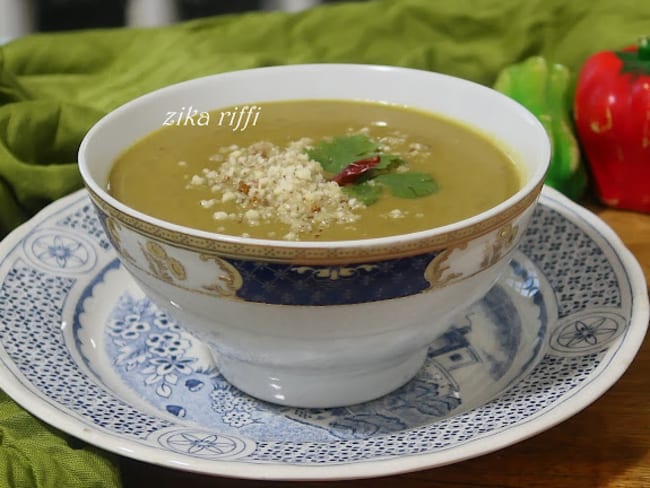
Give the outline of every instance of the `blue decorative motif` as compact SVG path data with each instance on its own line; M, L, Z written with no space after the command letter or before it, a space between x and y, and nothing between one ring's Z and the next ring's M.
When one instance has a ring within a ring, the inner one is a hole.
M220 376L218 376L213 379L213 390L210 395L211 407L213 412L220 416L222 422L227 426L236 430L254 424L263 424L266 414L266 405L256 400L240 391L231 385Z
M248 301L288 305L327 305L350 304L391 299L415 294L427 289L430 285L424 277L426 267L438 252L411 257L390 260L369 264L357 264L326 266L298 266L274 263L228 259L229 263L237 269L243 280L243 285L237 292L237 296Z
M185 386L189 391L194 392L200 391L205 385L206 384L202 381L197 379L189 379L185 381Z
M166 410L170 413L178 417L185 417L186 413L185 409L182 406L178 405L167 405Z
M502 357L495 357L493 352L486 352L486 355L491 359L490 374L495 379L502 377L510 368L515 358L521 339L523 326L520 315L510 299L506 291L501 286L495 286L486 294L483 300L484 305L482 309L489 318L491 322L497 325L499 331L498 338L500 347L496 351L507 353ZM519 264L515 261L515 266Z
M66 272L84 272L91 268L94 264L96 257L89 243L84 242L81 238L59 232L36 233L27 241L28 251L28 256L36 262L47 268L60 270Z
M299 422L326 430L330 435L340 439L366 439L380 435L390 434L428 423L434 419L440 419L448 416L462 404L461 395L453 379L442 369L436 367L434 363L429 363L417 377L396 391L384 397L369 403L331 409L305 409L285 410L285 415Z
M549 280L558 305L559 316L562 318L590 307L620 307L622 303L620 285L611 263L603 249L587 232L555 210L540 205L535 210L528 228L522 237L519 249L535 263Z
M25 378L46 397L77 415L87 419L91 425L134 438L145 438L148 434L171 425L168 421L139 411L134 407L115 397L101 385L94 382L81 370L71 355L61 329L63 305L77 280L37 270L19 259L4 276L0 291L0 309L2 313L2 324L0 328L0 342L4 351Z
M428 350L427 357L431 359L435 358L439 364L442 364L449 371L451 371L472 364L480 362L480 358L471 346L466 337L467 333L471 330L472 322L470 314L466 314L461 324L456 324L453 326L440 337L433 341Z
M566 353L577 353L596 352L601 350L614 340L624 330L626 323L625 318L619 314L604 310L595 309L585 313L570 316L561 323L557 328L551 339L550 344L553 350Z
M246 447L244 442L237 438L217 433L213 433L197 430L191 430L187 430L173 431L161 437L160 444L175 452L186 454L195 457L206 459L218 459L226 457L232 457L242 453Z
M142 374L144 386L155 388L156 395L165 398L170 397L173 386L178 383L179 378L186 378L194 372L193 365L197 359L185 357L190 347L190 339L183 336L179 325L169 320L166 315L155 308L148 299L137 300L127 294L122 296L114 309L107 326L107 331L116 349L114 364L132 374Z
M157 407L176 416L225 431L260 439L269 437L269 425L286 440L303 437L324 440L365 438L426 424L432 420L447 417L464 405L456 377L461 379L466 375L482 375L497 382L506 376L514 380L513 364L520 350L522 323L518 307L504 287L497 285L465 315L450 325L450 330L431 344L425 366L416 378L398 390L376 401L350 407L324 410L294 409L270 405L252 398L230 385L211 363L196 367L201 362L189 352L194 339L144 297L137 298L126 292L119 296L107 323L107 352L123 381ZM484 334L491 334L490 341L476 346L471 343L470 337L475 326ZM528 280L528 275L519 264L519 274ZM543 309L543 301L536 305ZM530 295L523 300L531 302ZM514 283L520 280L513 275Z
M607 339L613 336L616 332L617 328L616 324L609 324L606 317L598 317L590 322L582 320L578 320L562 331L558 336L558 343L567 348L576 348L591 347L600 343L600 335Z
M56 223L59 225L94 238L94 239L102 249L106 250L110 249L110 244L100 224L98 216L94 206L89 201L84 204L77 207L75 211L67 214Z
M257 449L250 457L258 462L276 462L301 465L313 464L324 465L359 462L370 459L374 460L441 451L516 425L520 425L536 413L551 407L588 380L594 369L600 365L602 353L573 358L548 356L525 378L497 399L458 415L443 419L419 428L403 429L388 435L373 436L366 439L341 440L336 443L311 442L306 441L291 443L291 450L275 442L257 441Z

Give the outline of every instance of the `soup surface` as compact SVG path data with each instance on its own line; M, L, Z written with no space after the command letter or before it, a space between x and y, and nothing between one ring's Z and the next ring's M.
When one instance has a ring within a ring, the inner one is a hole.
M521 186L520 176L515 163L497 144L466 126L435 115L399 106L369 102L325 100L306 100L262 103L203 112L187 107L173 116L160 117L166 126L150 134L129 148L116 160L109 176L108 191L125 204L148 215L192 228L240 236L286 240L338 240L371 238L414 232L452 223L491 208L514 194Z

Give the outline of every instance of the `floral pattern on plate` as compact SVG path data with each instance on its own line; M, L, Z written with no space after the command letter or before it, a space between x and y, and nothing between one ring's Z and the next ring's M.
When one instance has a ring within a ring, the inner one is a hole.
M369 403L336 409L294 409L271 405L246 396L224 381L205 347L149 302L118 262L83 190L56 203L0 243L0 387L49 423L103 448L151 462L213 474L253 478L320 479L381 475L439 465L501 448L548 427L580 410L609 388L624 371L641 343L648 321L647 294L640 267L608 227L591 214L547 188L508 272L486 296L450 322L448 332L431 344L427 363L416 378L398 391Z
M98 300L114 303L105 326L106 353L120 382L158 408L179 417L229 432L242 434L260 441L316 439L323 440L365 438L382 433L389 433L426 424L477 405L498 394L521 377L538 359L547 330L547 313L534 272L515 261L507 278L491 290L485 298L451 323L448 331L430 346L427 363L415 379L395 392L380 399L360 405L331 409L297 409L275 406L252 398L233 387L220 375L216 364L194 347L195 340L135 289L118 293L119 288L110 286L111 280L127 281L128 277L104 277L103 273L122 273L117 262L113 262L99 276L103 278L85 293L91 302L79 306L79 335L82 346L88 333L82 330L102 323L102 318L86 311ZM92 364L95 353L90 350L86 356Z

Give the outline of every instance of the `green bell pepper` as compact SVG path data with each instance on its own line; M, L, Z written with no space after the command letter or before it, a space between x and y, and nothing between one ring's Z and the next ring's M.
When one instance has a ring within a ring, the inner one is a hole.
M571 75L568 68L560 64L549 64L543 57L535 56L517 64L506 67L499 74L494 85L495 89L515 100L525 107L540 120L547 132L552 145L552 157L545 183L575 200L581 197L587 185L587 174L580 158L580 150L573 128L571 114L572 99L571 90Z

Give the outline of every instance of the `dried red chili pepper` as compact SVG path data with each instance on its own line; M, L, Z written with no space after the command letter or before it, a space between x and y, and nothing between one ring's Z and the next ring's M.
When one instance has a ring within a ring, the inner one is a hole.
M380 161L380 155L376 155L371 157L355 161L351 163L338 173L332 180L342 186L352 183L358 179L363 174L378 165Z
M574 116L578 135L589 164L600 200L609 206L646 212L650 212L650 38L640 40L639 46L632 46L620 51L609 51L599 52L587 59L578 77L574 106Z

